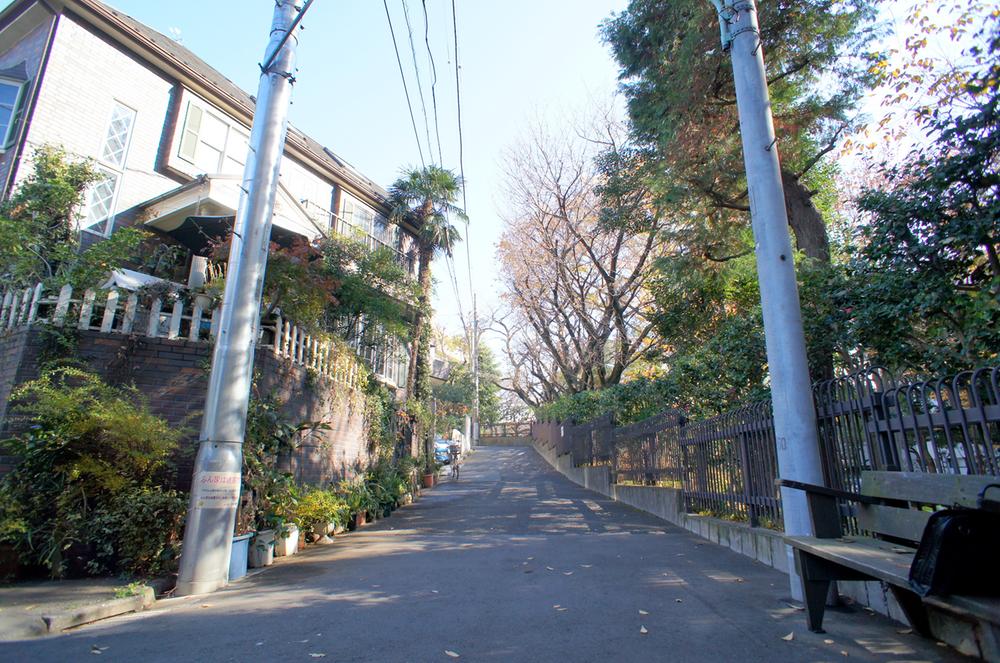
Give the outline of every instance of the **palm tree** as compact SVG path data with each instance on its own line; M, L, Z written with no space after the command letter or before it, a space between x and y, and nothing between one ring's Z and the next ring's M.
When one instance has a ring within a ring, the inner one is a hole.
M455 205L462 184L461 179L449 170L432 165L407 171L389 187L390 219L397 223L406 220L417 228L419 296L413 331L413 339L407 383L407 395L422 401L429 393L429 323L431 287L431 262L436 252L443 251L450 256L453 245L462 238L450 221L451 217L467 220L464 211Z

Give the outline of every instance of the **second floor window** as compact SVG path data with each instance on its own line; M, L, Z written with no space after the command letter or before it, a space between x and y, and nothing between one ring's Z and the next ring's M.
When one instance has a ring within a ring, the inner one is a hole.
M4 148L9 147L13 140L24 89L26 85L22 81L0 78L0 142L0 147Z
M242 174L248 149L249 135L240 127L233 126L222 116L204 108L193 101L189 101L182 131L178 156L194 165L203 172L209 174Z

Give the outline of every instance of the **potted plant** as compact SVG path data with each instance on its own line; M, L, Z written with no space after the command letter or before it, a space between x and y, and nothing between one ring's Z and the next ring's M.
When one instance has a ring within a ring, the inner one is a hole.
M341 497L332 491L318 488L312 488L298 502L294 512L294 519L302 528L310 531L314 543L333 543L328 535L335 531L337 523L344 519L345 502Z
M274 559L274 550L276 534L275 529L266 529L255 532L248 552L248 565L252 568L258 568L268 566L272 564Z
M286 524L279 530L274 549L275 556L288 556L296 554L298 552L300 533L298 526L293 522Z

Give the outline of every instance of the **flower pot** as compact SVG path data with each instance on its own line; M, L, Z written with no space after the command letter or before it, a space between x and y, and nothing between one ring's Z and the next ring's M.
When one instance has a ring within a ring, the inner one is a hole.
M435 475L432 473L426 473L422 475L422 487L428 489L433 487L435 482Z
M278 537L275 543L274 552L274 556L289 556L297 553L299 541L299 531L297 525L291 524L284 526L284 534Z
M323 545L327 545L333 543L333 540L328 535L330 523L325 522L315 523L312 527L313 537L313 543Z
M258 568L267 566L272 564L274 558L275 530L263 530L256 533L251 543L248 554L248 565L252 568Z
M353 531L366 524L366 515L364 511L356 513L348 523L348 530Z
M233 581L246 575L248 566L248 553L250 540L253 535L252 532L238 536L234 536L232 540L232 545L228 576L228 581Z

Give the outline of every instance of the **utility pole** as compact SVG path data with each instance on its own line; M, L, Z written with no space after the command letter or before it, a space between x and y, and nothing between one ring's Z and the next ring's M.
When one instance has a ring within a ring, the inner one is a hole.
M756 8L753 0L711 0L719 15L723 49L731 52L744 157L749 194L770 379L779 471L782 478L822 485L823 477L817 431L790 237L763 58ZM789 535L810 535L814 531L803 491L781 488L785 532ZM792 596L801 600L801 589L790 548L786 546L789 563Z
M297 13L294 0L275 0L275 9L259 85L243 185L233 231L218 333L215 341L198 452L196 459L177 587L177 596L212 592L227 584L231 545L241 486L242 451L253 371L253 360L260 322L260 307L281 158L287 132L287 114L292 90L297 26L312 0Z
M472 353L472 364L474 379L474 400L473 407L472 440L470 444L477 447L479 443L479 425L480 405L479 388L480 384L479 367L479 355L478 351L479 343L479 332L478 317L476 296L473 292L473 314Z

